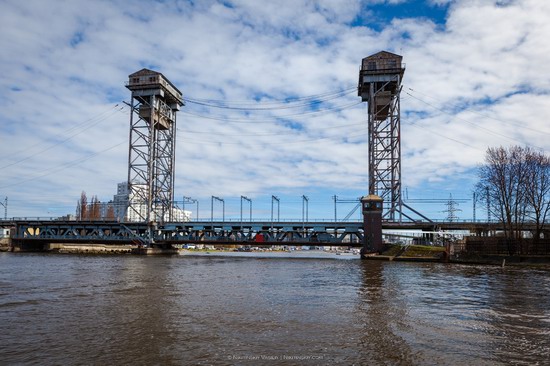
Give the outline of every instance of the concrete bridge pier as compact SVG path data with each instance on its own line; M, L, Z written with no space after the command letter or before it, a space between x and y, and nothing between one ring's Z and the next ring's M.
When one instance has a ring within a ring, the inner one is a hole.
M363 246L361 250L361 258L365 258L368 253L380 253L383 251L382 230L383 199L376 195L369 195L361 198L363 218L364 238Z
M131 253L141 255L171 255L178 254L178 249L170 244L156 244L149 246L139 246L133 249Z

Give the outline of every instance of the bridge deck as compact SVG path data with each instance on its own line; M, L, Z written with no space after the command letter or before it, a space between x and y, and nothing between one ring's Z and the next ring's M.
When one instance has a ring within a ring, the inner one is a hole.
M360 246L363 241L363 223L356 221L337 222L333 221L316 221L312 222L290 221L281 221L277 222L265 221L242 222L238 221L199 221L166 223L150 231L146 223L125 223L106 221L79 221L33 220L18 219L0 223L4 226L11 226L14 230L12 237L15 241L24 242L38 241L45 242L95 243L116 244L145 244L152 238L155 243L172 244L200 243L205 244L242 244L246 243L269 244L283 243L287 245L333 245ZM499 223L452 222L441 223L427 222L383 222L383 230L420 230L432 232L438 230L467 230L473 232L490 231L499 230Z

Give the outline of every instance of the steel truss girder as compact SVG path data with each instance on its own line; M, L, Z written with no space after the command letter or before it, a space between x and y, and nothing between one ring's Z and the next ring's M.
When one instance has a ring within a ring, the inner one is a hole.
M127 218L132 218L131 221L152 222L158 222L171 221L174 197L175 155L176 113L172 111L167 112L168 105L162 101L160 96L152 95L146 97L132 93L131 105L128 170L129 204ZM168 127L160 126L160 115L168 118L171 122ZM139 112L143 109L149 111L150 115L146 117Z
M395 80L390 81L398 84L396 91L392 93L388 103L382 107L376 105L376 98L384 91L384 87L375 90L375 83L369 84L368 113L368 138L369 160L369 194L379 195L384 201L385 218L395 222L397 213L401 214L402 210L401 187L401 146L400 123L400 94L401 88L399 75L395 75ZM377 108L383 110L384 115L377 114Z
M260 222L248 225L232 224L221 222L205 222L203 223L176 223L160 226L152 232L155 243L162 244L180 244L191 243L200 244L239 245L303 245L326 246L350 246L361 247L363 239L363 224L356 222L320 223L288 223L272 226L272 222ZM61 221L21 222L16 224L15 240L24 241L60 242L83 243L144 244L149 237L151 228L145 223L89 222L76 221L72 222ZM257 240L260 234L263 241Z

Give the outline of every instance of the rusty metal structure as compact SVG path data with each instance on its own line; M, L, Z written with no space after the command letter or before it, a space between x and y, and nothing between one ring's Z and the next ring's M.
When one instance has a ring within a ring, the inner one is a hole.
M184 104L182 94L163 74L147 69L143 69L130 75L127 87L131 92L131 104L129 146L128 179L129 205L127 211L126 220L134 222L159 223L171 221L173 212L176 133L176 113Z
M384 218L392 221L401 220L403 202L401 195L401 147L400 124L400 101L401 83L405 69L401 56L386 51L382 51L363 59L359 75L358 95L363 101L368 103L368 111L369 187L368 191L369 195L377 195L383 199L385 209Z

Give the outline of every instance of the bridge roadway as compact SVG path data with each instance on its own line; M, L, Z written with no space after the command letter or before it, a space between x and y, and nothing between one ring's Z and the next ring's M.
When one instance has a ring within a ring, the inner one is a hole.
M146 244L152 242L158 245L185 244L193 243L226 245L252 243L296 245L339 246L337 245L360 247L363 242L363 223L358 221L337 222L329 221L304 222L298 221L280 221L276 222L266 221L198 221L166 223L151 230L145 223L124 223L109 221L82 221L14 219L0 222L0 226L12 228L11 236L14 243L31 243L114 244ZM480 236L501 229L500 223L468 222L438 222L383 222L383 231L397 233L402 230L426 231L426 235L439 231L467 230Z

